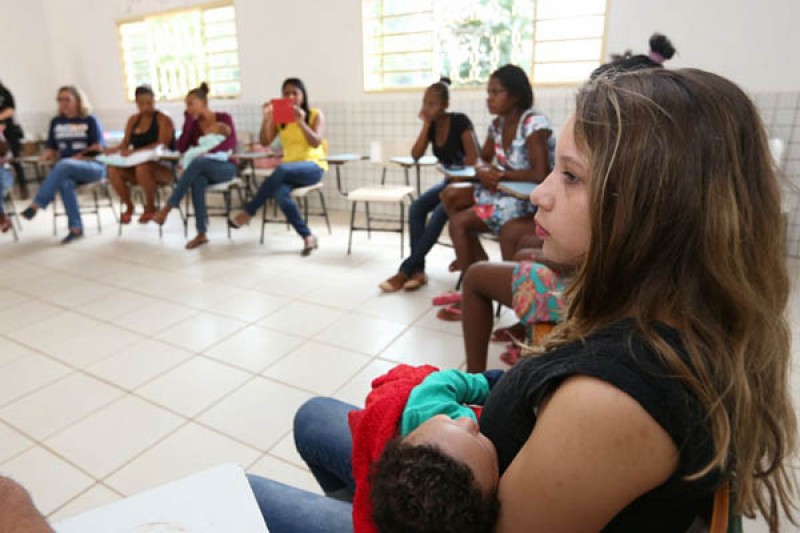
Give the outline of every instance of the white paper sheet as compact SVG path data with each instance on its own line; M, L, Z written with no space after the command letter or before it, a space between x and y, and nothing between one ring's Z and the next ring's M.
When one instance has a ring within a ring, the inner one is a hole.
M242 468L237 465L228 464L219 466L145 492L127 499L104 506L58 523L54 527L58 533L269 533Z

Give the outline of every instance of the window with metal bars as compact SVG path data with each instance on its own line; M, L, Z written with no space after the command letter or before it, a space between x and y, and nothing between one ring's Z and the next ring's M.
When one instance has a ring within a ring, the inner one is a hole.
M241 91L238 43L234 5L226 3L151 15L137 19L118 22L118 30L127 95L132 101L136 87L142 84L150 85L158 97L165 100L179 100L184 98L188 91L204 81L209 83L212 95L217 98L238 97Z
M604 54L607 0L363 0L364 86L367 91L414 89L424 87L443 76L449 77L455 87L482 87L492 71L508 62L518 65L528 72L534 84L576 84L586 79L591 71L599 65Z

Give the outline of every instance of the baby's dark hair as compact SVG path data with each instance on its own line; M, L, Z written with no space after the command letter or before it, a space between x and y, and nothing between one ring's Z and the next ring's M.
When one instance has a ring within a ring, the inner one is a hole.
M495 492L485 496L475 481L473 473L467 465L457 461L433 445L411 445L398 437L387 444L381 457L373 466L371 474L371 497L373 508L373 519L380 533L489 533L493 530L499 511L499 502Z
M442 76L438 82L436 82L429 86L428 90L435 92L445 106L449 105L449 101L450 93L449 89L452 83L451 79L448 77Z
M187 96L193 96L207 102L210 90L209 86L206 82L202 82L199 87L190 90Z
M649 54L638 54L634 55L631 50L627 50L622 54L612 54L609 62L602 65L593 71L590 78L594 79L603 74L615 71L624 72L628 72L645 69L659 68L663 68L663 62L672 58L676 52L676 50L670 40L665 35L658 33L654 33L650 38L649 42L650 50Z
M142 95L148 95L154 98L155 94L153 90L150 85L144 84L139 86L135 90L135 97Z
M534 96L532 87L527 74L523 69L515 65L510 64L506 64L493 72L490 77L496 79L509 95L516 98L516 104L519 110L524 111L534 106Z

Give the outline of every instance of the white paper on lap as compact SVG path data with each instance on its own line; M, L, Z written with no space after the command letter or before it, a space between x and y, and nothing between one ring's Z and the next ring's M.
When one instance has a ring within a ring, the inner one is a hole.
M242 468L237 465L228 464L215 467L191 476L139 494L130 498L101 507L61 522L54 526L57 533L85 533L89 532L122 533L269 533Z
M127 168L133 167L146 162L154 161L158 161L162 153L162 147L157 147L153 149L141 150L133 153L127 156L123 156L119 154L101 155L97 156L96 160L107 165L116 167Z

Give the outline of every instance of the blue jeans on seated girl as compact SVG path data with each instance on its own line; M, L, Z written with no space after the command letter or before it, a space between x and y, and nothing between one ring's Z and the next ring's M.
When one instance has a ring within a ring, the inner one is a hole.
M441 204L440 195L447 185L445 180L425 192L409 206L409 230L411 250L411 254L401 265L400 272L409 277L419 272L425 272L425 257L436 243L448 220L448 216Z
M83 230L82 223L76 190L76 186L96 182L105 177L105 166L95 161L72 159L62 159L56 163L42 184L34 199L34 203L43 209L54 200L56 192L60 193L67 217L70 230Z
M321 182L324 170L315 163L308 161L286 162L275 168L273 172L261 185L253 200L245 206L245 210L250 216L254 216L258 210L264 205L269 198L274 198L287 220L301 237L309 237L311 233L298 208L296 203L291 196L291 191L296 188L309 186Z
M5 214L4 208L4 204L6 196L12 188L13 184L13 176L7 168L0 166L0 215Z
M195 215L196 229L199 234L205 234L207 230L206 190L209 184L216 184L231 181L236 173L236 166L230 161L222 161L200 156L193 160L180 177L171 196L168 201L168 205L174 208L178 207L181 200L191 187Z
M351 465L352 441L347 415L358 407L330 398L312 398L298 410L294 420L294 432L296 448L325 493L334 497L321 496L253 475L248 476L252 489L268 527L271 533L343 533L352 531L352 504L342 499L351 498L355 488Z

